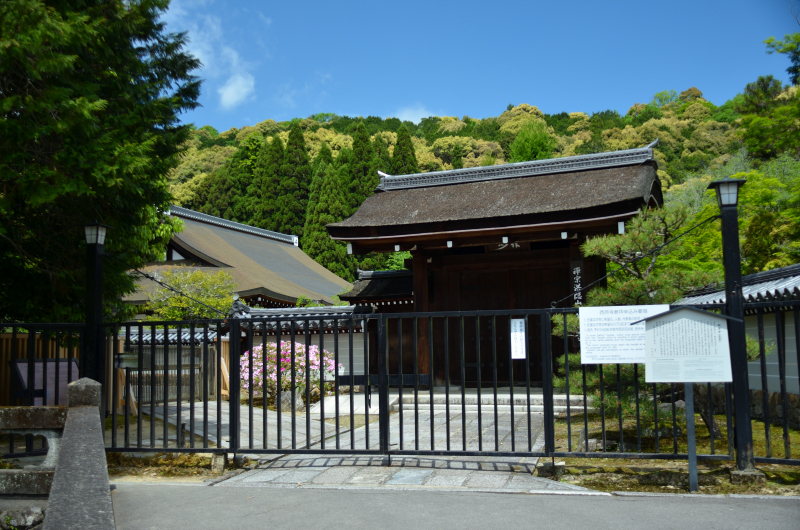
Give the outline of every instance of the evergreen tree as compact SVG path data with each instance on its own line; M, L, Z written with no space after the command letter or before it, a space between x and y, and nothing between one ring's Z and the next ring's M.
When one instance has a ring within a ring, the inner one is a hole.
M325 228L327 224L338 222L344 219L346 212L346 199L345 186L341 179L342 168L337 169L332 165L328 165L325 170L318 201L310 218L307 227L307 232L304 236L304 250L307 254L329 270L348 281L353 281L355 277L355 260L347 254L346 244L332 239Z
M372 194L373 190L377 184L377 174L372 175L371 170L373 163L373 152L369 134L363 122L357 125L353 138L353 154L350 166L350 176L348 184L349 198L348 196L349 209L348 216L353 214L368 196Z
M311 166L312 172L312 176L322 162L328 165L334 163L332 152L326 142L322 142L320 149Z
M392 160L392 174L397 175L419 173L415 151L411 138L404 124L397 130L397 143L394 149Z
M258 197L253 209L252 225L269 230L277 231L276 209L277 205L278 189L281 179L281 170L283 165L284 153L283 141L276 134L271 141L265 141L261 149L254 171L253 188L250 193Z
M388 150L388 146L381 136L375 136L372 149L373 151L373 164L371 170L372 175L374 175L378 184L379 180L378 171L382 171L389 174L392 170L392 166L391 157Z
M306 213L311 176L311 168L303 134L298 123L293 123L287 143L278 191L276 214L277 232L302 236Z
M252 217L251 209L253 201L248 192L253 176L253 172L263 140L259 134L254 133L244 142L229 161L221 168L212 175L206 203L201 209L202 212L227 219L232 221L250 224Z
M309 229L310 225L313 221L313 216L316 205L319 201L322 185L327 168L332 165L321 161L320 164L315 164L309 194L309 198L307 207L307 211L303 234L303 238L301 242L304 249L306 248L309 234Z
M462 147L460 143L456 143L453 148L452 157L452 165L453 169L459 169L463 168L463 151Z
M186 50L187 35L168 31L162 19L169 3L165 0L133 1L113 0L4 0L0 2L0 226L0 314L5 321L83 321L84 315L86 258L82 226L94 220L114 226L106 241L106 252L120 258L104 260L103 296L107 317L120 298L134 290L135 277L128 270L162 258L167 243L180 224L167 213L172 200L167 175L179 162L179 154L185 150L192 127L181 123L181 114L198 106L199 80L191 74L201 65ZM124 311L114 318L126 318Z

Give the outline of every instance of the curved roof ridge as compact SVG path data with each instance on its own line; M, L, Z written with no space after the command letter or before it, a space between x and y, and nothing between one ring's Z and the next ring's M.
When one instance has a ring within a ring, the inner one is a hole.
M393 176L389 175L380 177L380 183L377 189L381 191L389 191L412 188L436 186L500 179L525 177L558 173L580 171L639 164L650 161L655 162L653 151L655 142L645 147L617 151L505 164L501 165L440 171Z
M172 205L169 210L170 214L201 222L247 233L271 239L296 246L299 246L299 240L297 236L275 232L228 220L181 207Z

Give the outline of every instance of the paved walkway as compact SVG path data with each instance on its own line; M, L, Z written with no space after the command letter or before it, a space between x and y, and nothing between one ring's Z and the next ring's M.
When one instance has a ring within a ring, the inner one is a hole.
M719 530L767 528L771 530L796 529L800 510L800 502L796 499L737 496L675 495L651 496L595 494L590 496L583 492L541 492L537 494L511 494L511 489L499 494L464 491L441 491L435 488L404 486L407 491L392 491L385 488L354 490L328 487L306 488L261 488L207 487L155 484L117 484L112 494L117 530L168 529L216 530L231 528L238 530L263 529L298 529L354 530L427 528L469 530L500 528L572 529L639 528L653 529L698 528Z
M215 487L339 488L348 489L433 489L438 490L531 493L545 491L589 491L581 487L538 477L532 475L537 463L537 458L481 457L452 456L448 457L398 457L310 455L291 455L260 464L257 468L214 484Z

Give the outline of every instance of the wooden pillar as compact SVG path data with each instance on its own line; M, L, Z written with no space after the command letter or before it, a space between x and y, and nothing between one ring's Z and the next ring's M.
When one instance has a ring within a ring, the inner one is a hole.
M426 312L430 310L429 305L428 272L428 260L427 256L420 254L413 254L413 278L414 312ZM428 374L430 369L429 335L428 330L429 324L426 318L418 318L417 351L417 365L419 374Z

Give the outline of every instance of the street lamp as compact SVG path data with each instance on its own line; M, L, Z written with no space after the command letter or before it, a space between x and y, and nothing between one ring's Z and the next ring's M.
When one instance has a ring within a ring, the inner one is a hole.
M106 235L109 226L95 221L84 226L85 239L87 244L86 291L86 334L84 358L82 362L82 376L91 378L103 384L105 383L104 368L103 334L101 329L102 319L103 254Z
M722 240L725 275L725 295L727 315L737 320L729 321L728 328L733 384L735 416L735 438L737 467L739 472L754 472L754 459L752 441L752 433L744 321L744 302L741 288L742 282L738 222L738 190L746 183L744 179L726 179L711 182L707 188L715 190L722 220Z

